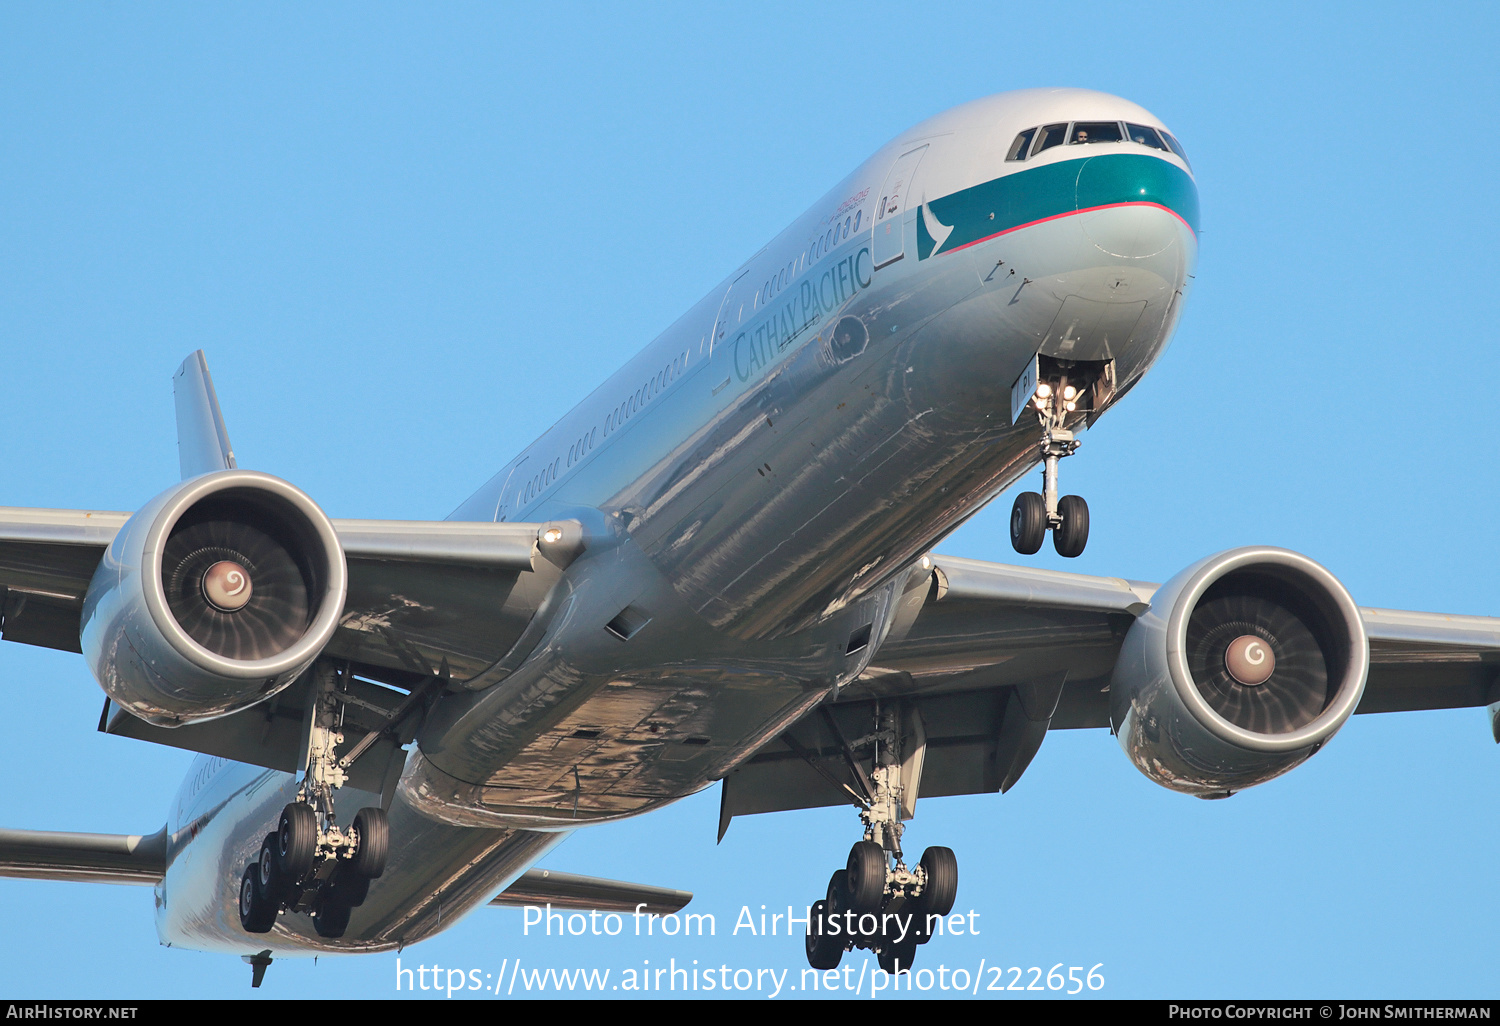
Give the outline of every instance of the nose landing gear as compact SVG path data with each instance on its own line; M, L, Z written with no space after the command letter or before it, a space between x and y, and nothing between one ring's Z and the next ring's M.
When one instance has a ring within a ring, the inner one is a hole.
M927 847L915 868L906 866L901 846L904 822L913 813L919 780L908 767L921 765L920 751L902 758L902 734L896 707L876 708L876 731L851 743L846 741L830 714L826 719L845 751L855 778L860 781L869 803L860 812L865 837L852 846L845 867L833 873L824 897L813 906L806 939L807 960L814 969L836 969L845 951L861 947L874 952L883 971L892 974L910 970L918 946L931 939L935 923L950 912L956 899L958 879L956 857L949 847ZM855 754L857 749L873 747L870 773ZM925 742L919 730L908 746L920 749Z
M1075 495L1058 496L1058 464L1061 459L1073 454L1081 444L1074 431L1066 426L1070 415L1076 415L1091 394L1092 387L1078 368L1057 366L1048 380L1040 380L1028 405L1036 410L1043 432L1039 447L1043 463L1044 483L1043 493L1024 492L1017 496L1012 510L1010 528L1012 544L1018 553L1029 555L1039 551L1046 531L1052 530L1054 545L1059 555L1071 558L1082 554L1087 542L1089 531L1089 513L1085 500Z

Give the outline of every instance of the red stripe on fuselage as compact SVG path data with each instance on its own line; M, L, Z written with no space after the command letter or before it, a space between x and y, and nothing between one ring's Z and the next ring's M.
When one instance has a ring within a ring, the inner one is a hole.
M947 255L994 239L1006 234L1058 219L1101 210L1135 206L1152 207L1165 211L1178 219L1192 232L1192 228L1179 213L1164 205L1147 201L1132 201L1097 206L1058 214L1009 228L951 249L938 252L933 255Z

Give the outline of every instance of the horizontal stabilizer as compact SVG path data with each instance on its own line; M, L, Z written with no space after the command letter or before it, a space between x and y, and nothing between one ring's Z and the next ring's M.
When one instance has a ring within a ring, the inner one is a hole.
M165 874L167 834L164 826L158 833L147 836L0 829L0 876L38 879L129 884L156 884Z
M562 909L631 913L638 911L662 915L676 912L687 905L693 896L691 892L541 869L531 869L489 903L496 906L551 906Z

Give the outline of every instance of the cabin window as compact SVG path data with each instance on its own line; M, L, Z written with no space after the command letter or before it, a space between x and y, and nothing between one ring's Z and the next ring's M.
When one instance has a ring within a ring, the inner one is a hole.
M862 215L862 210L856 212L854 219L853 229L856 233L859 231Z
M1090 144L1122 141L1120 124L1116 122L1078 122L1073 125L1069 140L1071 144Z
M1160 150L1167 150L1168 148L1162 141L1155 128L1148 126L1130 123L1126 123L1126 129L1129 140L1137 144Z
M1013 143L1005 159L1009 161L1024 161L1028 154L1031 143L1038 130L1034 127L1020 133Z
M1067 123L1060 123L1043 126L1040 130L1032 154L1034 156L1048 149L1061 144L1067 139Z

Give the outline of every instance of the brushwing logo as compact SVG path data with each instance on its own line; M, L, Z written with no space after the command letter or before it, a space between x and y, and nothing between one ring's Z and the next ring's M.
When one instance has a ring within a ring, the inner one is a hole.
M919 233L918 244L918 259L925 259L937 253L952 234L954 226L942 224L933 213L924 195L919 211L923 230Z

